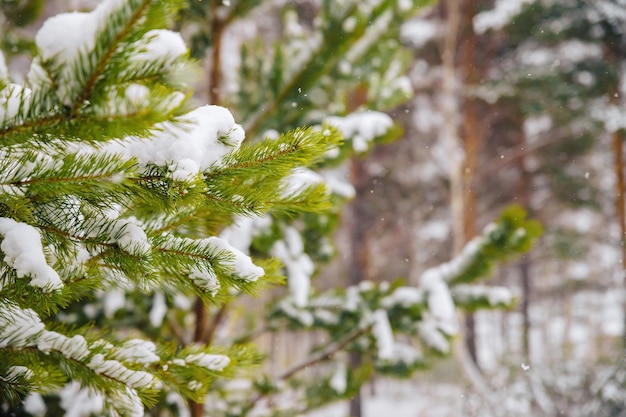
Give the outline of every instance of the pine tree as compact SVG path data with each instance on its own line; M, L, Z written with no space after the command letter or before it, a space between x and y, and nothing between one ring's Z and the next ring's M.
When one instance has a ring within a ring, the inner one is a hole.
M182 5L181 1L109 0L90 13L60 15L48 21L35 39L39 51L24 86L2 81L0 137L4 138L0 230L4 255L0 331L0 390L6 409L31 412L43 393L49 415L73 409L68 398L85 398L75 406L83 412L141 415L146 406L156 415L179 415L190 399L193 415L244 415L265 408L268 415L290 415L353 395L375 373L407 377L449 351L456 327L455 309L509 308L515 299L505 288L470 285L487 276L493 263L527 250L541 229L514 207L469 244L458 258L423 273L419 288L402 283L366 283L321 294L307 288L317 260L328 258L327 243L349 186L336 187L324 169L339 166L352 154L366 152L374 142L397 137L401 131L386 114L366 110L386 110L408 99L404 74L411 56L397 41L398 27L389 28L389 22L409 19L425 2L324 2L312 33L284 33L268 53L261 41L243 48L237 94L220 96L244 124L251 140L242 144L244 132L225 108L214 106L194 107L189 100L190 67L181 37L164 29ZM249 342L257 332L236 331L218 334L233 301L281 279L281 266L272 256L280 259L293 292L268 307L264 330L320 331L328 337L309 357L275 378L249 370L263 361ZM228 9L212 1L203 18L224 25L251 11L258 2L235 1ZM356 351L365 359L359 369L350 369L345 358ZM237 376L246 388L236 389L225 377ZM316 365L322 382L302 370ZM295 17L289 5L283 15L288 22ZM201 45L211 33L192 41ZM395 335L411 343L394 343Z
M35 37L38 52L24 85L10 83L3 68L0 89L0 136L2 140L0 211L1 249L3 253L0 306L0 395L5 409L33 392L53 397L61 392L61 408L75 407L115 415L143 415L145 406L154 405L162 391L176 392L189 399L203 401L212 380L251 364L256 358L245 346L225 346L217 350L197 343L181 347L141 325L127 324L122 317L107 323L90 322L99 309L111 307L97 298L104 292L119 289L138 301L141 310L152 293L194 295L206 304L219 303L238 292L253 293L265 283L278 280L277 264L270 260L256 262L214 234L235 214L258 215L270 210L280 213L319 209L328 206L324 185L299 186L291 182L291 172L312 162L338 144L339 137L333 129L298 129L274 139L241 145L245 134L226 109L215 106L193 107L188 101L189 59L181 36L164 28L182 5L180 1L105 1L92 12L63 14L48 20ZM87 403L63 404L71 395L88 397Z

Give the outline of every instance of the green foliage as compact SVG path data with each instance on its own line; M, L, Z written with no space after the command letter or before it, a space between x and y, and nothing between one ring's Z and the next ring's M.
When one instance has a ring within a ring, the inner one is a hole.
M45 3L44 0L2 0L0 3L0 10L5 17L14 25L19 27L23 27L33 22L38 18L42 11Z
M190 64L182 49L170 46L180 41L173 32L153 31L167 25L183 3L175 1L106 2L90 14L63 15L45 25L36 41L41 49L32 66L27 86L7 85L0 91L0 132L3 163L0 172L0 217L3 255L0 294L0 399L6 408L33 391L53 398L69 381L76 381L104 400L103 414L135 415L156 404L160 391L174 392L190 400L203 402L213 379L231 376L236 368L246 368L258 363L258 355L248 347L228 345L176 344L176 327L159 331L106 312L110 305L99 297L119 289L135 302L135 313L151 308L145 293L153 294L153 309L158 295L185 296L194 296L207 306L222 303L236 293L255 293L259 287L282 280L279 263L269 258L253 264L249 257L213 235L230 223L233 214L291 214L328 207L328 192L321 184L302 189L289 187L293 170L317 163L319 156L340 144L340 135L329 130L327 135L311 128L291 131L276 139L239 147L236 127L221 110L206 107L189 112L188 89L180 76ZM204 146L215 146L213 161L190 171L188 160L145 158L154 141L178 140L170 145L180 147L193 139L195 120L191 115L201 112L213 123L227 124L204 137ZM53 26L72 18L103 23L94 28L92 41L88 32L75 44ZM133 141L141 141L142 147L133 154ZM53 46L45 36L61 36ZM162 48L164 36L171 48Z
M431 2L414 1L404 7L391 1L383 1L371 6L357 2L340 3L331 1L323 1L316 27L309 33L301 26L301 33L284 33L269 51L261 41L242 48L240 79L248 81L242 84L234 106L245 120L249 121L246 125L246 130L253 135L278 126L289 128L306 123L320 123L325 114L318 109L325 109L336 114L344 114L353 110L353 106L361 104L383 109L392 107L406 101L410 92L395 83L398 76L404 73L410 61L410 53L401 47L398 41L400 25L389 23L404 21L415 15L416 11ZM362 103L347 103L351 94L363 89L366 96ZM297 25L299 18L295 10L284 15Z
M213 416L242 416L255 412L255 405L269 397L298 396L291 404L275 403L267 412L285 416L353 396L374 373L405 377L432 364L431 359L447 354L455 332L454 305L465 309L510 307L514 300L490 287L468 288L456 284L474 282L486 276L494 263L527 250L541 230L520 208L512 208L459 258L424 273L419 286L367 283L312 296L304 305L292 296L280 300L267 314L268 330L318 331L328 338L310 352L311 357L274 379L255 369L265 359L234 332L215 331L234 299L280 281L297 266L314 274L312 259L328 259L329 238L348 193L330 195L324 181L313 172L340 166L348 157L400 136L403 131L381 112L376 124L362 126L368 109L388 110L410 97L402 78L412 55L397 42L400 24L430 1L322 2L316 19L290 3L281 10L285 30L270 42L252 42L243 46L237 93L224 101L233 105L253 141L239 145L244 135L226 112L214 107L193 108L188 102L190 61L172 32L156 32L178 15L186 19L180 24L204 22L193 35L192 54L220 41L216 31L254 11L260 1L232 1L229 7L210 1L191 2L182 12L183 1L127 0L106 2L92 13L71 17L92 20L93 37L73 41L44 26L42 34L61 36L57 46L41 35L36 42L40 48L24 86L2 84L0 94L0 136L3 162L0 168L0 232L3 238L0 301L0 400L11 410L30 392L43 393L52 413L60 408L61 389L73 380L104 400L104 415L142 415L144 407L154 407L154 413L177 413L186 401L207 402ZM26 269L14 258L15 230L34 237L39 270ZM221 237L247 221L253 222L250 243L240 248ZM202 136L202 145L210 147L210 163L201 159L204 147L183 155L177 152ZM322 363L320 385L303 369ZM234 389L226 379L235 376L251 382L241 390ZM345 364L349 354L361 354L361 365L351 370ZM291 259L274 260L281 242ZM172 49L163 53L153 47L165 38ZM202 326L201 319L210 317L212 326ZM394 334L406 343L391 343ZM150 154L156 148L167 155ZM442 299L447 309L437 309Z
M465 311L512 308L516 301L508 289L482 285L466 285L487 278L494 264L526 252L542 233L541 225L535 220L528 220L526 212L520 206L511 206L503 211L497 222L485 228L484 232L467 245L459 256L451 261L424 272L419 286L409 286L400 281L392 284L363 282L356 286L333 289L311 297L306 306L298 306L291 297L286 298L271 307L268 318L272 330L314 331L326 333L326 340L311 350L308 366L316 365L320 371L295 377L291 384L292 396L302 395L306 399L304 409L351 397L374 373L401 378L410 376L433 365L434 359L450 353L450 343L454 335L455 318L451 323L437 311L448 296L451 304ZM381 317L389 324L395 343L391 353L381 329ZM355 369L346 367L346 356L359 352L361 359L361 365ZM346 384L344 389L338 389L332 381L336 372L346 374L338 376ZM256 395L262 397L281 394L274 391L258 389ZM265 387L270 386L268 377L264 377ZM445 283L445 287L439 287L438 283Z
M503 211L499 220L494 226L487 226L485 231L486 239L478 238L477 242L478 249L469 251L473 261L462 267L460 271L449 281L455 283L470 283L489 274L496 263L521 253L527 252L531 247L533 242L543 233L540 223L535 220L527 220L527 214L521 206L513 205ZM473 248L474 244L470 243L469 247Z

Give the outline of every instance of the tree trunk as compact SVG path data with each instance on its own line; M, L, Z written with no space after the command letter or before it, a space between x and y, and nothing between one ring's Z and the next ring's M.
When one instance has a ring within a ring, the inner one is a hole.
M623 289L626 291L626 192L626 183L624 169L624 141L625 137L624 130L620 129L611 133L611 144L614 157L614 170L616 178L615 191L615 206L617 218L620 229L620 238L619 242L622 252L621 266L622 270ZM620 78L616 78L613 83L609 86L607 93L609 102L612 106L620 106L621 100L621 95L619 89ZM618 68L622 58L611 44L606 44L604 47L604 55L607 62L614 68ZM624 297L623 312L623 335L622 340L625 348L626 346L626 297Z
M616 178L615 203L617 216L620 228L620 238L619 242L621 246L622 252L621 267L623 272L622 275L624 282L624 289L626 292L626 206L625 201L626 185L624 171L624 152L623 148L624 138L624 132L620 130L612 133L612 147L614 155L614 167ZM626 298L623 307L623 339L626 348ZM619 100L617 97L613 96L613 100Z
M349 206L350 252L349 275L349 285L356 285L361 282L366 274L367 266L367 246L365 241L366 235L367 214L366 210L364 197L366 193L367 183L367 172L365 168L365 162L357 156L353 156L350 161L350 178L356 192L354 199ZM350 417L362 417L362 400L360 392L350 400ZM361 363L361 356L357 353L350 353L350 365L351 369L356 369L360 367Z
M523 319L522 326L522 352L525 361L530 361L530 330L531 326L530 317L530 305L532 285L531 281L530 268L531 264L530 259L527 255L524 255L518 265L521 288L521 294L520 307Z
M477 207L476 192L474 180L478 164L478 158L485 139L485 131L481 117L481 101L477 98L466 94L463 98L461 134L462 132L464 155L462 168L463 182L463 230L462 241L464 245L476 235L476 223ZM459 32L460 36L458 50L459 60L458 64L463 81L463 91L467 92L479 84L483 76L485 65L479 53L480 41L473 29L473 19L476 13L477 2L473 0L463 0L461 6L459 24ZM473 314L467 313L465 323L465 339L468 351L474 363L478 366L478 360L476 343L475 320Z
M443 72L441 98L442 113L446 122L443 127L441 140L443 141L448 156L449 170L451 218L453 245L453 254L460 253L464 242L463 207L463 161L462 142L458 132L459 118L459 102L458 83L456 69L456 55L458 31L460 20L460 5L458 0L447 0L445 4L447 11L447 29L442 52Z
M221 0L211 0L211 19L210 23L212 38L211 65L209 71L209 85L208 100L209 104L218 105L220 104L220 93L222 82L221 55L223 34L226 27L225 23L221 17L218 9L221 4Z
M521 291L520 308L522 315L522 352L524 360L529 364L531 355L530 346L530 330L531 326L530 315L530 308L532 295L531 258L526 254L522 256L517 266L519 272L519 276ZM517 169L519 173L519 178L516 195L518 203L531 213L532 180L531 175L526 168L526 161L527 155L523 154L516 161ZM520 151L526 151L528 147L527 139L523 129L524 117L521 111L515 103L514 114L512 118L514 122L514 130L518 132L516 140Z
M476 44L477 40L472 28L472 20L474 13L474 7L471 1L447 0L445 4L447 19L447 30L442 53L443 70L442 91L442 110L446 123L443 129L443 138L449 157L450 200L454 255L458 254L466 243L475 235L476 198L473 183L483 133L480 128L477 103L470 97L461 97L459 85L459 71L463 90L469 85L475 84L479 75L479 70L476 64ZM467 350L474 364L478 364L476 348L475 323L473 314L467 313L465 317L465 331L463 332ZM459 108L462 100L463 106ZM459 134L459 124L461 129Z

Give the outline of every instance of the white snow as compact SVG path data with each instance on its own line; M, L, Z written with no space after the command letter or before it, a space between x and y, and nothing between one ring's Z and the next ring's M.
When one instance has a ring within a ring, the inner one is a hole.
M446 282L444 281L441 269L442 264L440 267L434 268L424 271L420 277L420 286L425 291L428 308L433 318L446 333L452 334L456 332L457 328L456 312L453 300Z
M94 106L101 114L109 116L114 115L124 115L136 113L150 104L149 101L150 91L147 87L136 83L132 83L121 93L116 86L108 89L107 100L98 106ZM161 108L168 108L173 107L179 103L175 98L177 94L173 94L170 99L159 103Z
M402 25L400 33L400 39L415 48L422 48L426 43L435 38L438 32L438 27L436 23L432 21L417 18L409 21Z
M27 380L30 380L34 375L33 371L28 368L24 366L12 366L8 368L6 376L6 380L11 380L22 377Z
M345 175L342 170L338 169L331 170L327 169L323 171L322 170L321 174L326 185L328 189L331 193L347 199L352 199L356 194L355 188L347 179Z
M286 298L280 302L278 306L283 313L289 317L299 322L306 327L311 326L314 322L314 317L312 313L295 305L295 300L292 298Z
M119 360L132 362L147 365L151 363L157 362L161 359L156 353L156 345L151 341L139 339L132 339L124 343L122 347L117 349L115 353L115 358Z
M524 5L534 2L536 0L497 0L494 9L481 12L476 15L473 20L474 31L478 34L482 34L491 29L497 30L502 28L508 24L514 17L520 13Z
M290 197L298 194L307 188L324 182L324 180L320 174L306 168L295 168L292 173L283 179L282 183L283 189L282 193L284 197Z
M225 155L232 151L238 149L245 136L242 126L236 124L231 113L223 107L206 105L198 108L184 115L177 125L161 126L162 130L147 139L129 138L123 141L109 144L103 149L110 152L121 154L128 158L136 157L142 167L146 168L150 165L154 165L169 168L174 179L183 181L210 169L213 165L219 165Z
M343 361L336 364L335 370L329 382L330 387L337 393L341 395L345 393L347 386L347 372L346 365Z
M132 217L131 218L118 220L116 230L112 234L116 235L115 239L120 248L132 254L139 255L144 255L150 253L150 246L146 234L140 226L138 226L136 218Z
M44 330L37 340L37 348L44 352L49 352L53 350L60 352L66 357L80 361L85 358L90 354L86 341L82 335L75 335L70 338L57 332Z
M303 307L307 304L310 288L310 280L315 270L315 266L312 260L304 251L304 244L299 231L293 227L289 226L282 227L283 233L283 240L276 241L270 250L271 255L279 259L284 264L287 271L288 285L297 307Z
M370 142L376 138L384 135L393 125L393 121L390 116L384 113L375 111L365 111L350 114L344 117L333 116L326 118L325 122L338 128L342 134L346 139L351 139L353 148L356 152L364 152L370 147Z
M211 237L200 240L202 243L218 251L224 251L229 252L233 258L223 263L228 266L232 269L233 274L242 280L251 282L256 281L265 274L264 270L254 264L249 256L229 244L226 240L216 237Z
M418 328L419 334L425 344L430 347L434 349L443 353L447 353L449 351L450 347L449 343L440 331L438 330L437 323L431 319L427 318L418 323Z
M145 389L158 387L159 383L152 374L142 371L131 370L122 365L118 360L106 360L102 354L96 354L91 359L87 366L97 373L102 374L120 381L132 388L145 388Z
M213 296L217 294L221 286L214 272L211 269L201 270L197 268L193 268L188 277L199 287L208 292Z
M421 304L424 300L424 294L422 290L418 288L412 287L403 286L395 289L393 293L387 296L381 301L381 305L386 308L391 308L394 306L398 305L402 307L408 308L416 304Z
M143 404L136 390L127 386L124 392L118 391L113 391L108 400L109 403L114 405L117 409L121 410L120 414L129 417L143 417L145 416Z
M38 32L35 38L35 42L40 51L40 58L44 63L51 60L55 63L52 67L54 71L58 71L60 76L56 84L58 96L65 105L70 105L73 99L72 94L78 82L73 76L73 69L79 56L93 49L95 45L95 38L99 23L98 16L93 12L88 13L72 12L58 15L48 19ZM37 84L48 81L48 77L36 60L27 78L32 83Z
M109 239L107 243L113 244L117 244L119 248L128 253L135 256L147 256L151 251L151 247L146 234L135 217L115 219L114 217L118 213L110 213L113 218L101 217L94 213L85 223L84 228L88 230L87 237L95 237L104 233L108 235Z
M410 345L405 343L395 342L394 345L394 352L393 354L394 360L401 362L405 364L410 365L422 359L422 355L417 349Z
M453 288L454 299L460 302L470 302L474 299L485 298L491 307L496 307L500 305L507 306L512 304L514 300L514 295L507 287L479 285L474 284L472 285L458 285Z
M55 82L59 98L67 105L71 105L78 82L72 71L77 65L78 60L94 49L98 32L110 14L128 5L118 0L109 0L101 3L96 9L88 13L76 12L61 14L48 19L38 32L35 38L35 42L40 51L39 61L35 61L28 76L29 81L34 85L51 82L42 67L42 63L52 63L53 72L58 72L60 78ZM133 46L138 50L131 56L131 62L142 64L159 59L171 61L186 53L186 46L180 34L166 30L153 30L146 33L142 39ZM145 93L136 89L129 92L131 101L141 96Z
M322 323L334 325L339 324L340 320L339 315L334 312L324 309L315 309L313 312L314 318L318 321Z
M377 345L377 355L380 360L388 360L394 358L394 341L392 329L386 312L385 310L379 309L372 314L373 325L372 332L375 338Z
M42 417L46 415L47 409L46 405L41 394L33 392L27 395L23 402L24 410L30 414L34 417Z
M181 395L173 391L168 393L165 400L167 404L174 405L177 410L177 417L191 417L191 414L187 405L186 402Z
M224 355L214 354L199 353L195 354L188 355L185 359L186 362L201 366L213 371L221 372L230 362L230 358Z
M98 26L97 15L93 12L86 13L78 12L71 12L57 15L47 19L35 37L35 42L40 51L40 55L44 62L53 59L61 65L65 64L69 66L80 54L93 49L95 45L95 37Z
M610 105L606 105L602 106L597 106L592 109L592 116L596 119L603 122L607 131L614 132L626 128L626 110L620 106Z
M16 84L10 84L0 91L0 124L15 117L20 111L20 109L28 108L31 98L31 90ZM1 77L0 81L2 81Z
M522 65L527 66L531 66L534 73L544 74L555 69L571 68L572 65L586 60L601 59L603 56L603 52L600 46L594 43L577 40L570 40L559 43L556 47L545 47L532 42L520 46L517 56L518 61L513 64L517 66Z
M104 411L104 400L103 396L86 388L81 388L80 384L74 381L68 384L58 392L61 399L60 406L66 411L64 417L88 417L94 414L99 415Z
M185 54L187 50L185 43L182 37L179 33L163 29L158 29L147 32L137 44L138 52L132 55L131 62L149 62L159 60L173 60Z
M22 309L17 305L7 301L0 303L1 308L0 311L0 349L8 346L15 347L21 347L33 345L36 341L36 338L43 332L45 328L36 312L31 309Z
M152 306L150 310L149 317L150 322L153 327L160 327L167 313L167 308L165 296L162 291L156 291L152 299Z
M116 312L125 306L126 302L126 293L123 289L119 288L112 288L103 295L104 313L107 318L112 318Z
M195 380L191 380L187 385L188 389L192 391L197 391L201 389L203 385L201 382Z
M233 222L233 224L226 228L220 233L219 237L229 242L233 247L248 255L254 237L258 236L268 230L271 224L272 220L268 214L264 216L236 216Z
M553 126L553 122L551 117L547 114L543 114L543 115L527 117L524 121L523 128L524 133L527 139L531 142L536 141L536 138L543 133L549 132Z
M10 266L15 269L18 277L31 276L30 284L41 288L45 291L52 291L57 290L63 287L63 283L56 271L49 266L46 261L41 242L41 237L38 230L31 226L23 223L19 223L12 219L8 218L0 218L0 233L3 237L0 248L5 254L4 261Z
M3 52L1 50L0 52L0 82L4 83L8 83L9 80L8 69L6 65L5 57Z

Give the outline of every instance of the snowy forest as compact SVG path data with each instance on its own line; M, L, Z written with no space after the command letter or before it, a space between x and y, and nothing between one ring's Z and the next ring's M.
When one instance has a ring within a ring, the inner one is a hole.
M624 144L626 133L626 0L0 0L0 416L301 417L523 417L626 417L626 188Z

